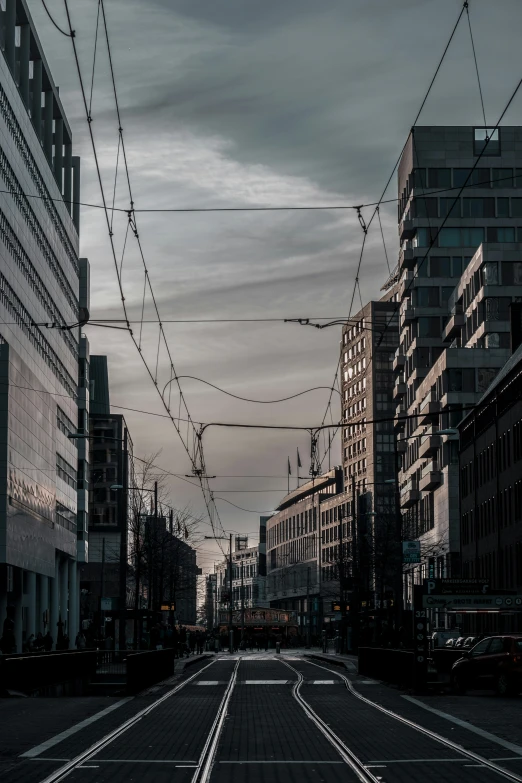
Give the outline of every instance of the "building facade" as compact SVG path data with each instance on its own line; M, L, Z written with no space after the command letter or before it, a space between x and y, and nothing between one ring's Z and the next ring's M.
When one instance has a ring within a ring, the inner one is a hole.
M232 554L232 609L237 610L243 608L257 608L269 606L266 595L266 573L263 573L264 569L259 545L248 546L248 537L237 536ZM218 617L218 609L229 605L230 584L229 557L216 565L215 599L216 603L214 617Z
M304 484L284 497L275 513L267 522L267 597L271 607L292 611L296 613L300 633L315 636L321 632L325 617L330 617L332 600L338 596L336 558L339 545L338 509L347 500L343 494L343 473L341 467L337 467Z
M497 322L504 321L508 302L518 292L497 287L493 294L487 275L488 254L494 263L516 251L515 242L522 240L522 128L503 127L495 131L470 127L417 127L411 133L403 153L398 173L400 254L400 344L395 357L396 432L402 459L399 481L404 535L421 541L422 563L411 568L404 588L410 606L412 585L428 576L450 576L460 573L460 543L458 447L452 436L438 433L456 427L468 406L480 397L509 356L509 334Z
M72 135L65 113L25 0L7 0L0 16L2 51L0 58L0 175L3 192L0 196L0 407L0 454L0 619L14 630L16 649L21 652L24 639L49 630L55 641L64 632L74 639L79 621L77 558L78 548L86 554L77 534L78 504L77 489L78 449L68 434L77 430L78 413L77 394L82 339L78 328L61 328L86 320L81 304L87 293L80 290L79 231L79 159L72 156ZM59 328L47 328L41 324L54 324ZM30 200L24 193L40 196Z
M475 407L460 424L460 475L461 495L460 518L462 556L462 575L467 578L488 578L491 592L506 590L522 593L522 346L519 346ZM521 612L512 610L505 614L499 613L476 615L463 618L468 629L474 633L522 631Z

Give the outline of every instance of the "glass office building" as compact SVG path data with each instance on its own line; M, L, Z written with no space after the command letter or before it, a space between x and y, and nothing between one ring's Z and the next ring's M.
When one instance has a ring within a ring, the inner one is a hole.
M24 639L49 630L55 642L62 631L74 639L78 626L78 593L77 564L78 537L83 538L87 522L84 508L78 528L78 442L67 437L78 430L78 397L84 409L88 407L88 387L79 383L79 362L88 367L88 343L77 328L63 329L88 318L88 262L79 259L79 159L73 157L71 132L25 0L4 0L0 14L0 275L0 619L14 630L17 651L21 651ZM88 450L83 446L80 465L87 460ZM79 547L85 558L86 547Z

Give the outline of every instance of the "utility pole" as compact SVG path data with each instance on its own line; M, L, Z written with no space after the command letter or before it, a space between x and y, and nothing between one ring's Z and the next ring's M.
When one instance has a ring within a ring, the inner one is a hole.
M311 600L310 596L311 584L311 568L312 567L308 566L307 571L307 622L306 643L306 647L308 650L311 646Z
M122 492L120 504L120 567L119 572L120 580L119 591L120 595L119 618L119 625L118 642L120 651L126 649L127 591L127 568L128 546L128 495L129 491L128 470L128 430L124 424L124 429L122 463Z
M352 483L352 559L353 591L350 603L350 613L352 621L352 650L356 652L358 648L359 614L359 588L360 574L359 551L358 521L357 518L357 501L355 475L352 475L351 485Z
M396 528L395 532L398 550L398 559L396 575L395 604L395 635L398 642L399 630L402 626L403 602L403 561L402 542L403 539L402 518L400 507L399 468L399 454L397 446L397 440L395 437L394 444L395 470L395 514Z
M244 643L245 625L245 612L244 589L244 580L243 573L244 563L245 562L241 561L241 588L240 586L241 594L241 623L242 627L241 634L241 639Z
M102 539L102 549L101 570L100 593L100 633L103 639L105 636L105 624L103 604L103 600L105 588L105 536Z
M233 633L233 602L232 579L232 533L230 533L229 538L229 653L232 654L234 650Z
M340 551L339 566L340 596L341 614L341 634L340 653L343 654L346 652L346 604L345 578L344 555L344 540L343 536L344 516L341 506L339 512L340 531L339 538L340 543L339 548Z

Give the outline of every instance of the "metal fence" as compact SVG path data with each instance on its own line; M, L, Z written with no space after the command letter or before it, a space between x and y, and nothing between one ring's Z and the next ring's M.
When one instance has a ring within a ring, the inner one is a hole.
M96 674L96 651L72 651L71 652L37 655L18 655L10 657L4 655L0 659L0 693L5 694L9 691L19 691L26 694L30 694L52 686L64 683L72 683L76 681L87 682Z

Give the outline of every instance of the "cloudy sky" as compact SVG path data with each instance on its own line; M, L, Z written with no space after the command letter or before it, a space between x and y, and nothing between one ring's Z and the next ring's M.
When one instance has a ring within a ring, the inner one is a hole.
M365 203L378 198L396 160L461 7L460 0L116 0L105 0L111 45L136 208L303 206ZM348 314L362 235L355 213L350 211L143 214L138 217L140 236L162 319L340 317ZM280 323L170 324L165 328L178 374L199 377L239 395L267 401L332 383L338 355L340 328L321 330ZM299 447L307 474L309 443L305 434L273 430L209 430L205 440L206 463L216 494L254 513L243 512L218 499L217 504L224 527L247 532L256 530L259 513L271 510L286 491L286 455L292 457L295 482L295 450ZM522 5L519 0L472 0L470 9L488 122L494 124L522 73ZM255 405L232 399L194 380L183 380L183 388L194 420L312 426L321 422L329 395L324 389L278 405ZM57 33L38 0L28 1L73 130L76 154L82 157L82 201L101 203L70 40ZM482 118L467 21L463 18L419 124L482 124ZM127 333L88 327L91 352L108 354L113 404L161 414L161 402ZM120 318L121 308L104 217L100 210L83 208L80 255L90 258L92 279L91 310L92 318ZM99 36L92 99L93 127L107 193L112 196L118 145L117 124L105 42ZM128 412L127 419L138 456L162 450L157 464L183 476L191 467L172 425L161 417ZM97 12L97 0L68 0L85 83L90 94ZM388 271L377 225L370 230L360 281L362 300L378 297ZM144 276L135 239L127 241L122 273L125 298L132 317L140 318ZM170 494L174 505L202 513L205 507L197 488L172 477ZM398 257L394 205L382 210L390 264ZM142 332L145 356L154 369L158 329L151 323ZM117 251L121 256L126 230L126 215L116 215L113 226ZM66 27L63 0L46 0L58 24ZM204 542L199 562L207 571L214 559L215 544ZM116 206L129 207L121 168L116 185ZM522 123L522 98L519 94L504 124ZM160 374L169 373L165 355L160 356ZM340 462L340 446L332 454L332 464ZM147 301L146 318L154 314Z

